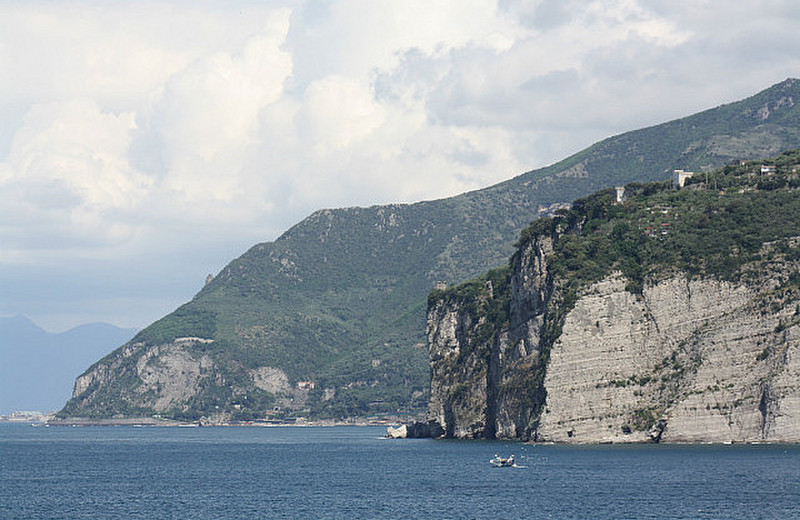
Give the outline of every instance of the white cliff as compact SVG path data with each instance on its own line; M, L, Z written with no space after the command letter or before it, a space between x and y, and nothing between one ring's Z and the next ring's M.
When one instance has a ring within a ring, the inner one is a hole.
M798 271L797 261L775 261L766 270L757 262L742 269L734 282L675 271L645 285L640 293L630 292L627 279L618 271L581 289L572 305L565 305L557 282L547 280L547 253L552 250L550 242L533 240L516 258L509 279L507 321L491 323L489 310L499 291L492 291L491 282L479 281L460 293L444 293L430 303L428 329L432 379L429 418L442 426L448 436L467 438L510 438L571 443L635 442L800 442L800 295L785 282Z
M76 379L71 403L97 411L97 416L103 416L111 399L116 410L124 410L127 417L159 415L193 418L198 400L210 399L204 388L223 388L218 393L219 397L233 401L234 410L244 408L249 400L259 392L270 395L277 405L304 401L309 391L292 388L285 372L275 367L265 366L242 370L240 374L231 374L220 369L206 350L214 343L211 339L195 337L182 337L169 342L152 345L142 342L132 342L101 360ZM223 422L231 419L230 414L219 412L204 417L212 422Z
M625 281L617 275L592 285L565 318L562 334L552 348L544 384L548 396L537 433L539 439L566 442L617 442L647 440L660 436L660 441L687 442L713 442L800 441L800 334L792 308L773 312L760 308L759 292L750 287L711 280L689 280L680 274L645 289L640 297L625 291ZM779 323L794 321L794 325L784 328Z

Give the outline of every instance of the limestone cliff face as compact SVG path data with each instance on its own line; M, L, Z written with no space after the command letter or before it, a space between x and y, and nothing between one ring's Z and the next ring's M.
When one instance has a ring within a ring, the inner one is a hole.
M546 257L552 250L552 240L543 240L531 244L519 258L519 265L510 277L508 287L496 288L496 281L476 282L466 294L450 294L430 302L428 317L428 340L431 362L431 391L429 419L438 421L448 436L478 438L529 438L535 428L535 416L542 400L541 390L542 362L541 351L545 309L552 296L548 282ZM492 308L509 306L509 320L499 325L492 319ZM495 292L512 295L507 303Z
M489 399L489 363L485 352L473 350L474 342L471 333L480 323L476 322L468 315L460 315L458 305L442 303L438 305L430 311L429 337L432 374L430 406L431 417L444 427L448 436L463 438L479 437L485 434L493 425L487 423Z
M213 340L187 336L164 344L150 345L144 342L131 342L97 363L76 379L72 398L66 407L89 411L91 415L105 417L113 399L115 410L125 410L124 416L145 416L163 414L180 417L199 407L201 400L217 400L222 404L233 403L225 407L237 410L247 406L248 400L262 392L278 398L277 403L304 398L304 392L292 389L285 373L278 368L265 366L235 374L221 370L204 350L213 344ZM222 422L232 419L232 414L224 410L205 418L212 422Z
M657 439L676 442L777 441L800 442L800 330L794 306L771 310L763 297L765 288L707 280L690 280L679 274L645 289L641 298L625 291L625 281L617 276L598 281L580 298L565 320L562 333L552 348L544 384L548 394L537 433L538 438L556 441L595 442Z
M552 249L551 239L534 240L514 258L508 291L507 321L491 323L488 310L496 297L490 283L466 297L447 293L430 301L428 320L432 381L429 417L440 423L450 437L509 438L578 443L658 441L673 442L800 442L800 310L797 293L785 289L785 281L798 270L797 262L781 261L771 263L769 269L743 269L736 283L673 272L645 285L640 294L629 292L626 279L617 271L582 289L573 302L567 302L559 280L548 275L548 254Z

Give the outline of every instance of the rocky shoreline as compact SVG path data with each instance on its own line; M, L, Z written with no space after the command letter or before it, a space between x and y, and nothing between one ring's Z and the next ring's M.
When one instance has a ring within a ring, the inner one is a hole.
M75 417L56 419L51 417L47 420L4 420L0 422L29 423L34 426L87 427L107 426L122 427L179 427L183 428L202 427L336 427L359 426L386 427L385 437L389 439L446 439L445 431L434 421L402 423L396 421L374 420L362 420L340 421L329 420L294 422L285 421L223 422L204 422L200 421L190 422L150 417L109 418L102 419ZM758 444L784 444L791 445L797 443L782 441L721 441L709 439L705 440L686 441L672 440L660 443L667 444L699 445ZM600 445L605 444L644 444L658 442L652 439L635 441L573 442L548 441L528 442L534 445L572 444Z
M422 422L416 421L409 424L403 424L397 427L387 426L386 437L391 439L414 438L439 438L444 436L445 432L441 426L435 421Z
M149 417L102 418L68 417L66 418L53 418L44 422L49 426L131 426L178 427L320 427L343 426L380 426L389 427L401 424L397 421L373 420L360 420L356 419L344 421L340 420L290 421L211 421L207 420L193 421L180 421L162 418Z

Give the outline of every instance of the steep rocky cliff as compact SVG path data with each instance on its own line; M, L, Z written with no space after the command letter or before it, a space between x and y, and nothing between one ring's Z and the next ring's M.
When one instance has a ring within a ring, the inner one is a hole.
M73 398L67 408L82 406L82 402L92 402L96 412L89 417L120 417L143 415L162 415L180 419L199 419L194 415L180 413L199 408L209 410L202 419L211 423L253 419L249 411L253 408L267 409L275 407L301 406L307 400L310 389L301 385L292 387L286 374L276 367L260 366L248 370L232 371L215 361L215 341L207 338L183 337L152 346L144 342L132 342L102 360L76 379L73 392ZM125 392L108 390L121 380L125 383Z
M539 221L524 233L509 267L455 288L430 294L428 328L432 380L429 416L453 437L530 439L563 442L713 442L800 441L800 239L800 192L796 192L799 154L784 155L777 178L761 178L756 164L724 169L677 192L664 185L629 186L629 200L617 204L610 190L580 201L556 218Z

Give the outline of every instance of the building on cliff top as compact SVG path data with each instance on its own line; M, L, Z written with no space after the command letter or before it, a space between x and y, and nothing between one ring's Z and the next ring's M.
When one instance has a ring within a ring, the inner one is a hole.
M677 169L673 171L672 184L673 189L680 189L684 187L686 180L694 175L694 172L686 171L681 169Z

